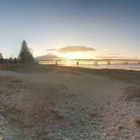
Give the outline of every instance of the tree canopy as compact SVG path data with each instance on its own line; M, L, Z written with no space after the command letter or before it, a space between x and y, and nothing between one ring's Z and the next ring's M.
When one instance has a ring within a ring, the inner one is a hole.
M0 55L0 59L3 59L3 56L1 52Z
M20 63L25 64L32 64L34 60L31 50L32 49L29 49L27 44L25 40L24 39L21 45L21 50L19 54L18 59L20 62Z
M4 61L2 53L0 53L0 63L1 65Z

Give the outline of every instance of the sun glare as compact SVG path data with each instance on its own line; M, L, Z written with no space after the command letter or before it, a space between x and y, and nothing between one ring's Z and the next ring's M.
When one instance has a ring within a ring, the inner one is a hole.
M70 59L94 59L95 58L94 54L93 54L90 52L67 52L69 53L57 54L57 55L62 58L69 60Z
M63 57L67 59L77 59L81 58L81 54L79 53L67 53L63 54Z

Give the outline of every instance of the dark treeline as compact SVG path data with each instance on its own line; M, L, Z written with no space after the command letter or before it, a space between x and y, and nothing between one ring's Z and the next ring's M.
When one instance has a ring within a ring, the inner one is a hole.
M23 40L21 47L21 49L17 58L16 57L14 58L10 57L9 59L5 58L4 59L2 53L0 53L0 64L10 65L25 64L33 64L34 62L33 53L32 55L31 49L29 49L27 44L25 40Z
M5 58L4 60L4 58L0 58L0 64L11 65L16 64L14 65L18 64L21 64L19 60L16 58L12 59L14 58L8 58L10 59Z

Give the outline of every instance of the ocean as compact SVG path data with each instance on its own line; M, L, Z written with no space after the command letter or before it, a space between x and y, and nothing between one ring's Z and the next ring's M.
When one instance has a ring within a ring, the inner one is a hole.
M118 69L131 70L140 71L140 64L109 64L111 65L103 64L96 65L92 64L80 64L82 65L78 65L78 67L88 68L97 69ZM75 66L77 66L76 64Z
M96 65L95 65L92 63L79 63L79 65L75 65L77 64L75 63L65 62L67 63L59 63L56 65L65 66L80 67L84 68L99 69L116 69L131 70L140 71L140 64L134 63L136 64L127 63L129 64L125 64L121 63L123 64L118 63L114 64L108 64L104 63ZM41 63L45 65L50 64L56 64L54 63Z

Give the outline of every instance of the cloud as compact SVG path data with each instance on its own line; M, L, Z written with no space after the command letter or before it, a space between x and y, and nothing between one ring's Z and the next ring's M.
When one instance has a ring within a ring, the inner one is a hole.
M68 47L64 47L57 50L58 53L68 53L79 52L83 52L96 51L94 48L82 46L66 46Z
M58 56L51 53L49 53L49 54L41 56L38 56L34 59L41 60L52 60L60 58Z
M116 56L121 55L117 53L110 53L107 55L111 55Z
M118 53L109 52L109 53L102 54L95 56L96 58L101 59L123 59L127 57L121 55Z
M48 49L46 50L47 52L51 51L55 51L55 49Z
M112 56L108 55L98 55L100 56L95 56L96 58L103 59L122 59L126 57L123 56L119 56L113 55L115 56L111 55Z

